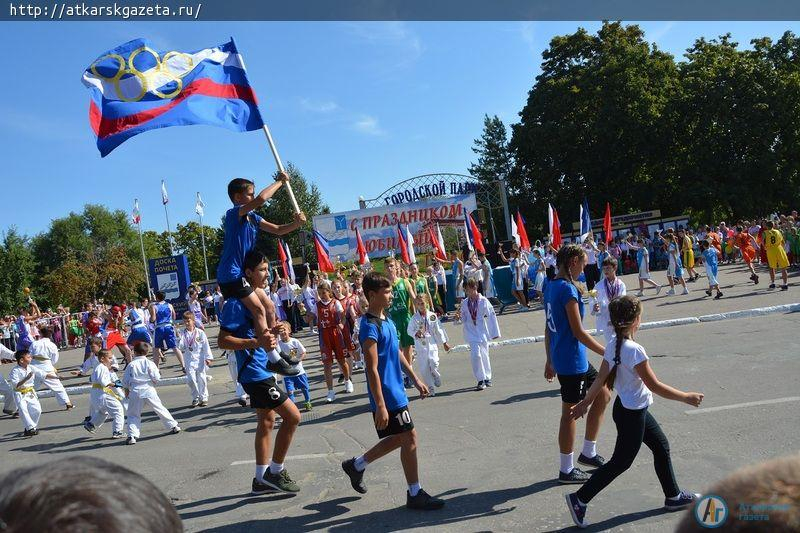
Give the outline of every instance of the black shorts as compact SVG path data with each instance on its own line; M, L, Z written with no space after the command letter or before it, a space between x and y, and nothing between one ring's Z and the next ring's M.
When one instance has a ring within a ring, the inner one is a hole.
M586 392L592 385L598 373L594 367L590 363L586 372L581 374L569 375L558 374L557 377L561 387L560 390L563 403L572 404L578 403L585 398Z
M276 379L273 377L257 382L241 383L242 387L249 396L251 407L257 409L275 409L284 403L288 398L285 392L277 386Z
M230 298L243 299L255 291L250 284L243 278L225 283L220 283L219 285L224 299L226 300Z
M389 411L389 421L387 427L382 430L377 430L378 437L381 439L393 435L401 434L410 431L414 429L414 425L407 406L401 408L393 411ZM373 421L374 419L374 411L373 413Z

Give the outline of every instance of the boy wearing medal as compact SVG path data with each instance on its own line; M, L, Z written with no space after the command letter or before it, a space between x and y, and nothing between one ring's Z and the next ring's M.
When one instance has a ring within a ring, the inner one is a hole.
M591 308L591 314L596 316L596 330L604 334L605 341L605 345L609 344L614 336L614 329L609 326L610 317L609 314L609 303L614 299L626 295L626 287L623 281L616 276L616 272L618 264L617 260L612 256L607 256L602 263L602 270L605 278L595 285L594 290L590 292L591 298L590 304Z
M310 400L310 388L307 376L302 363L307 352L302 343L298 340L290 336L291 326L287 321L280 323L283 327L279 335L278 346L280 352L288 355L300 361L295 367L300 371L296 376L284 376L283 380L287 395L292 402L295 402L294 391L299 390L303 395L305 400L304 407L306 411L312 411L312 404Z
M489 300L478 292L478 282L473 278L469 278L464 284L467 297L462 301L460 315L463 322L463 332L465 341L469 344L473 373L477 382L476 390L480 391L492 386L492 376L489 355L489 341L499 338L501 334L494 309Z
M185 328L179 338L178 347L184 353L185 371L192 400L191 407L204 406L208 405L207 377L206 370L213 358L207 337L204 331L196 327L194 312L186 311L183 315Z
M437 315L428 310L430 296L426 293L418 293L414 303L416 310L409 323L407 330L408 335L414 337L417 368L418 374L428 386L430 396L435 396L435 388L441 386L441 375L439 371L439 363L438 344L442 344L445 351L449 351L448 337L441 325Z

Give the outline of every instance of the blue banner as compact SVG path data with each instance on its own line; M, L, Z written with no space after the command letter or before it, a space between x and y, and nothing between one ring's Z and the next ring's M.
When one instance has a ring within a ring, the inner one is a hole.
M149 266L150 278L153 290L164 292L166 301L172 304L176 312L179 321L182 314L189 308L186 297L189 286L191 282L190 278L188 260L185 254L160 258L150 259Z

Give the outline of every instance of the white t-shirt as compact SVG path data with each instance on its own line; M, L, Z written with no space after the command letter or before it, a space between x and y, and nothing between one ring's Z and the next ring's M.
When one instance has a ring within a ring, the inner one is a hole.
M583 248L586 253L587 257L587 264L597 264L596 252L593 246L587 245L583 245Z
M306 351L302 344L299 340L290 337L287 343L279 339L278 344L279 349L281 352L299 359ZM298 375L306 374L301 361L297 366L300 373Z
M634 367L648 358L644 348L637 343L629 339L625 339L620 348L620 364L617 369L614 387L617 392L623 406L628 409L637 410L645 408L653 403L653 396L651 391L647 388ZM616 344L616 337L613 337L607 345L604 358L613 370Z

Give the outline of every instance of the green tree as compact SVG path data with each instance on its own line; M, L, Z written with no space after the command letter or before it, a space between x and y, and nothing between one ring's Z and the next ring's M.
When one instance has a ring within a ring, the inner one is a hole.
M25 303L26 297L23 292L23 288L31 286L34 290L33 296L37 295L37 287L32 287L34 278L35 261L27 238L19 234L13 225L3 236L0 248L0 313L15 313L17 308Z
M469 174L483 181L506 180L510 174L513 167L513 156L509 148L506 127L500 118L496 116L491 117L484 115L484 129L480 138L474 140L472 151L478 155L478 162L471 164L468 170Z
M202 239L199 222L189 222L184 225L178 224L173 236L176 242L176 253L186 254L189 264L190 276L193 281L207 280L203 256ZM215 280L217 267L222 246L219 241L221 234L218 229L203 225L209 278Z

